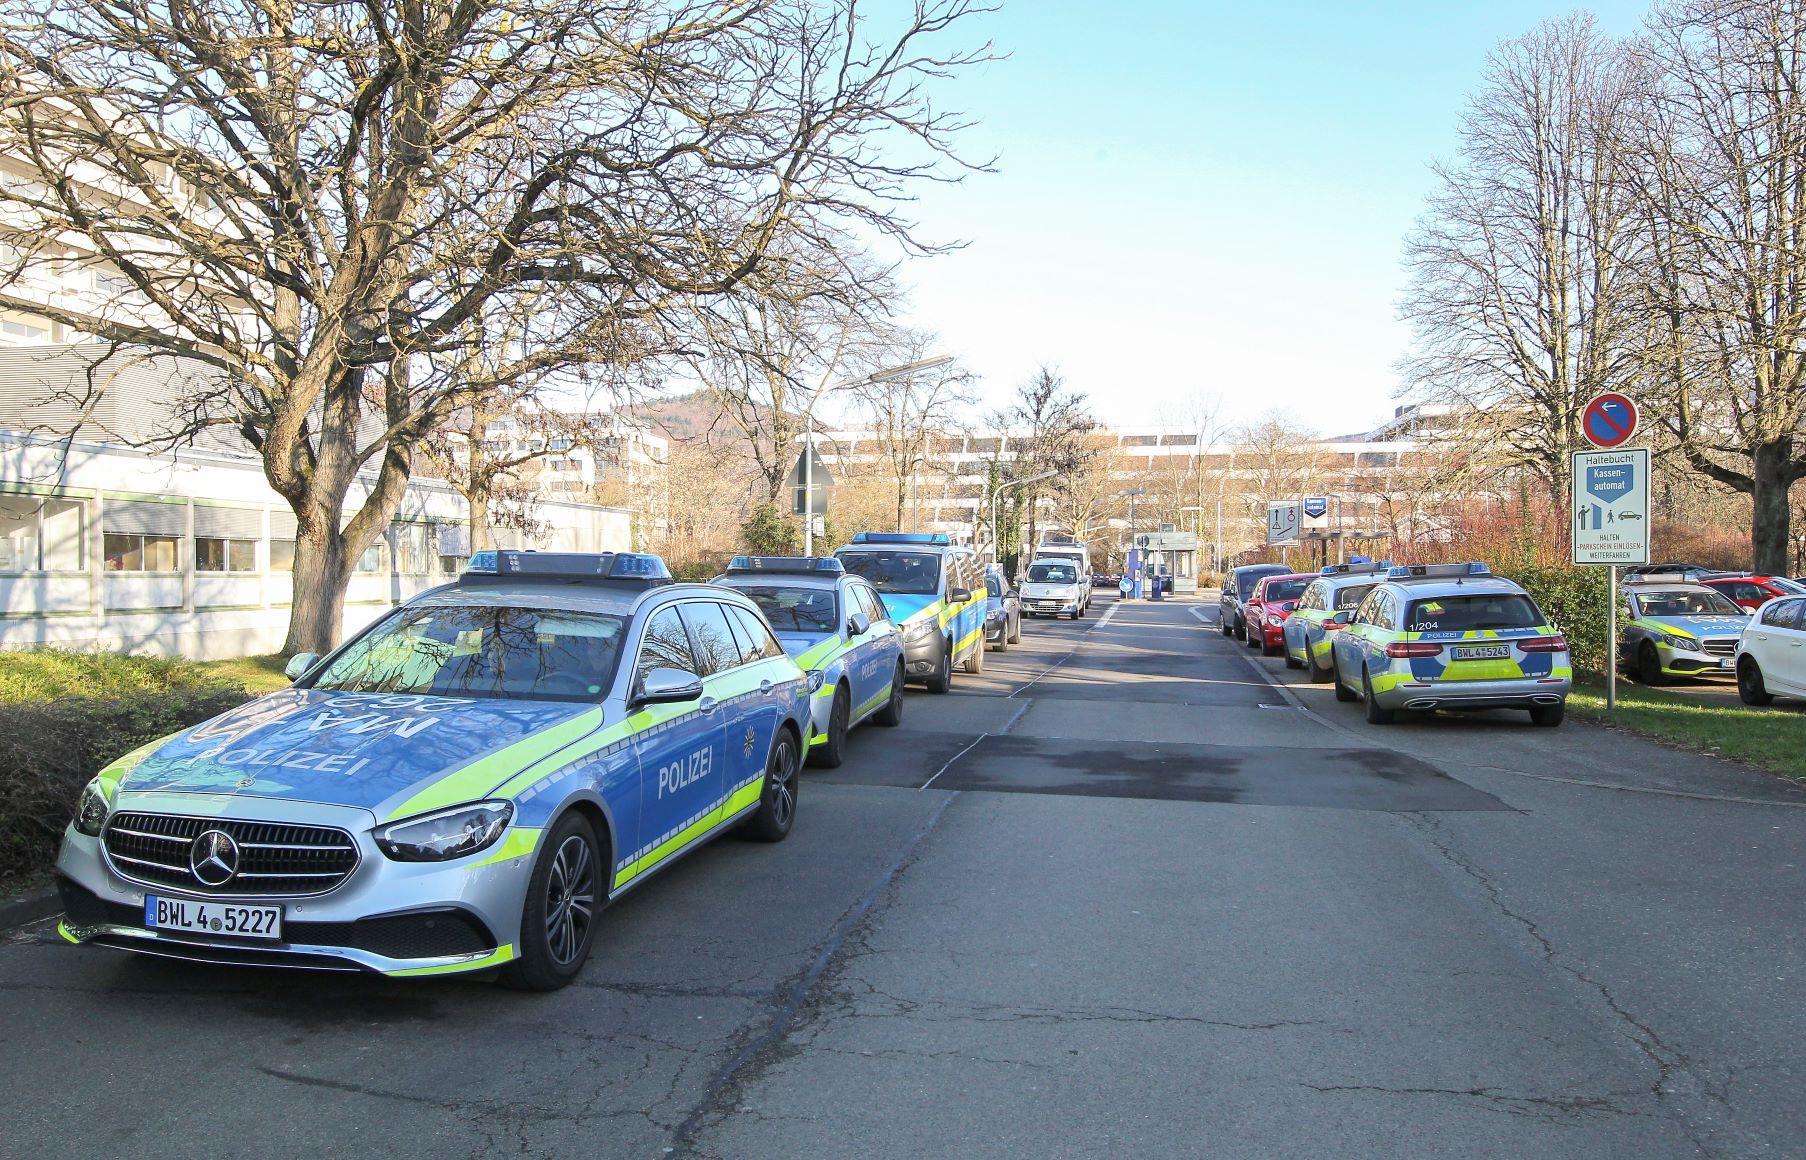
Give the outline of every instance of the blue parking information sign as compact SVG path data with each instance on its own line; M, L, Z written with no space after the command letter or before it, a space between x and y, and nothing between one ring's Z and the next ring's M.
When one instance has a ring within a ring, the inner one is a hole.
M1649 563L1648 449L1632 449L1575 453L1573 460L1573 561L1578 564L1623 565Z

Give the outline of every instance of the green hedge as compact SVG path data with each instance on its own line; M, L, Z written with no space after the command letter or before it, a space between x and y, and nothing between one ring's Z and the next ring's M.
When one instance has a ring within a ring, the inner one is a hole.
M1568 638L1572 660L1576 669L1602 675L1606 669L1608 598L1608 569L1567 565L1529 565L1514 570L1508 575L1527 589L1551 620Z
M198 723L244 702L249 696L242 687L209 682L198 687L178 688L107 699L68 697L47 701L0 704L0 883L48 872L82 786L107 764L140 745Z

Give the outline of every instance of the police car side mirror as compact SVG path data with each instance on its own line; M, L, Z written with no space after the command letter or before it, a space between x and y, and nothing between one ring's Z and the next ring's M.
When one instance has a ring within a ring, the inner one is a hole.
M662 667L650 670L644 679L640 692L634 699L634 705L690 702L700 699L704 691L702 680L697 675L677 668Z
M847 630L850 636L860 636L869 631L871 624L869 617L862 612L854 612L848 617Z
M292 682L298 679L320 660L319 654L311 652L304 652L294 655L285 665L284 676Z
M1336 623L1345 626L1352 623L1355 614L1353 610L1344 610L1334 614L1332 620Z
M971 590L963 587L954 587L949 590L948 596L949 600L956 603L965 601L970 599L972 595Z

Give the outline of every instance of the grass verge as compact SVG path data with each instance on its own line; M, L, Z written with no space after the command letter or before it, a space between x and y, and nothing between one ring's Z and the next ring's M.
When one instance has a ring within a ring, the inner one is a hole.
M288 687L292 682L282 674L288 658L280 653L267 655L208 662L198 662L196 666L232 683L241 685L254 696Z
M1619 681L1617 709L1607 711L1603 684L1576 685L1568 701L1568 711L1576 717L1596 721L1700 753L1731 759L1791 778L1806 779L1806 715L1706 700Z

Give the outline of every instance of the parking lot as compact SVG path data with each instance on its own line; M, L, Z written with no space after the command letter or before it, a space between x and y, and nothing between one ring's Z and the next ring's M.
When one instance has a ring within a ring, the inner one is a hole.
M573 988L531 996L473 982L414 983L200 968L65 946L43 922L0 941L0 1106L4 1155L251 1155L301 1143L313 1154L624 1156L1279 1154L1666 1156L1796 1154L1806 1123L1795 1095L1806 1075L1798 864L1806 795L1764 777L1581 725L1532 730L1520 712L1414 721L1383 729L1216 632L1214 606L1187 600L1098 606L1086 621L1028 621L1024 640L940 697L912 691L901 728L856 730L844 767L805 774L796 831L785 844L711 843L607 912L595 955Z

